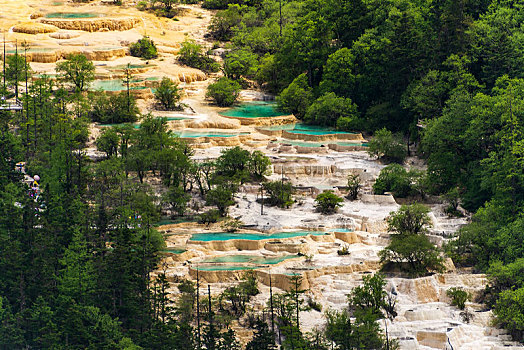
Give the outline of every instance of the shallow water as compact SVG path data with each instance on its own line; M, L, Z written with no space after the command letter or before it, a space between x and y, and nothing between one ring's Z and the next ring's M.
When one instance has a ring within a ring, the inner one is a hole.
M180 248L167 248L161 251L164 252L175 254L180 254L185 252L187 250Z
M95 13L79 12L55 12L53 13L49 13L45 15L45 18L55 18L68 19L89 18L93 18L100 17L103 15Z
M241 135L246 135L250 133L239 133L235 134L227 133L216 132L210 133L194 131L175 131L174 134L182 138L187 138L208 137L233 137Z
M193 234L189 240L196 241L224 241L236 239L253 240L277 239L288 238L310 235L325 235L325 232L309 231L297 231L293 232L279 232L271 234L255 233L229 233L225 232L203 233Z
M12 50L7 50L6 53L11 54L16 54L14 53L18 52L18 54L23 56L25 52L26 51L28 52L26 53L36 52L34 53L45 52L52 52L58 49L54 48L43 48L41 47L29 48L26 50L23 50L25 49L19 47L17 52L16 48L15 50L11 49Z
M206 263L247 263L260 265L261 264L277 264L288 259L297 258L300 256L296 255L291 255L275 257L268 257L248 255L229 255L231 256L226 256L211 258L206 259L201 262Z
M340 134L355 134L351 132L339 131L328 127L315 125L311 125L300 123L293 124L279 125L270 126L263 129L275 131L276 130L284 130L291 133L295 133L311 135L317 135Z
M330 232L351 232L355 231L353 229L343 228L338 228L330 230Z
M231 117L248 118L273 117L281 116L285 114L276 109L276 103L272 102L256 101L251 102L243 103L238 106L221 113L222 115Z
M194 267L197 269L201 271L232 271L247 270L251 270L256 269L262 267L254 266L244 266L224 265L219 265L217 266L202 266Z
M91 84L91 88L92 90L115 91L120 91L125 90L128 88L127 87L122 80L118 79L113 79L115 80L97 80L92 83ZM140 86L132 86L131 85L130 90L142 90L147 88L148 87ZM142 80L140 80L136 80L133 82L138 82Z
M311 142L307 141L293 140L284 139L278 142L280 143L289 144L294 146L307 147L316 147L327 146L327 144L336 144L342 146L361 146L366 147L369 145L366 143L354 143L345 141L343 142L335 140L331 140L320 142Z

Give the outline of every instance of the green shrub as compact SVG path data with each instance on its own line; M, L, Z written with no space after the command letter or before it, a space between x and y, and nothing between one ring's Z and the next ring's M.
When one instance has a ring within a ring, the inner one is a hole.
M242 49L229 52L224 59L223 70L226 77L235 80L241 79L243 77L253 77L256 72L257 62L258 64L258 59L257 55L245 49Z
M422 176L421 173L415 170L408 171L399 164L390 164L381 170L379 176L373 186L373 190L374 194L382 195L386 192L391 192L395 197L402 198L418 194L420 193L419 187L417 185Z
M139 11L143 11L147 10L148 6L148 2L144 0L142 0L138 2L136 6Z
M376 157L387 162L391 162L402 163L407 155L407 150L406 146L403 142L401 136L395 135L390 131L384 128L377 131L374 136L369 142L368 147L368 153L372 156Z
M274 181L272 182L267 182L263 183L263 188L267 196L265 200L267 205L277 206L281 208L289 208L294 202L292 195L293 191L293 186L289 183L284 183L281 181Z
M120 138L115 129L116 128L105 128L102 132L100 136L96 140L97 150L106 153L106 156L109 158L117 154L120 141Z
M356 200L358 196L358 194L362 186L360 176L357 174L350 174L349 173L347 182L348 192L348 199L352 200Z
M89 114L92 121L104 124L113 124L133 122L137 121L139 113L138 107L136 105L136 101L132 95L128 96L126 91L123 91L118 94L109 96L104 93L97 95L93 104L93 109Z
M256 150L250 154L250 158L248 163L248 167L251 177L258 180L263 179L264 176L272 174L270 169L271 163L270 159L260 151Z
M428 214L430 210L425 205L417 203L409 205L402 205L396 212L392 212L387 219L388 231L400 234L412 234L427 233L427 227L429 227L433 224Z
M178 215L182 215L186 212L187 205L191 198L190 194L185 192L182 187L178 186L171 186L162 199L170 204L173 211Z
M213 99L218 106L222 107L226 107L230 106L235 103L238 97L241 87L239 83L223 76L214 83L209 85L206 93L206 97Z
M495 323L500 326L508 330L514 339L522 342L524 339L524 288L520 288L515 290L506 290L501 292L495 306L493 311L495 316Z
M357 118L358 116L357 106L348 98L340 97L331 92L323 95L313 102L307 109L304 119L305 123L334 127L338 125L337 122L340 118L344 118L348 124L349 120Z
M86 56L82 54L72 54L67 57L67 59L56 64L56 70L58 74L58 78L63 81L72 85L77 93L89 89L89 83L95 80L95 67L92 61L88 60ZM9 65L8 68L10 68L13 62L17 66L21 63L16 61L18 56L8 56L6 60ZM10 69L6 69L6 78L10 80ZM20 78L20 75L16 74L14 76ZM21 66L24 67L23 61Z
M447 207L443 210L448 216L453 217L458 217L462 216L462 214L458 209L458 208L460 201L460 194L458 188L453 188L443 195L443 197L448 203Z
M225 216L227 213L227 208L235 203L233 198L234 192L229 188L225 186L220 185L208 191L206 198L206 205L212 205L216 206L221 216Z
M180 99L180 92L177 84L167 77L163 77L163 78L160 84L157 88L154 94L156 100L161 107L166 110L172 110L179 109L178 103Z
M389 265L394 265L400 268L400 270L406 272L413 277L418 277L426 275L430 271L435 271L439 272L443 270L442 259L439 255L439 251L437 247L429 241L428 237L424 234L395 234L391 236L391 243L379 253L380 260L385 269Z
M302 74L293 80L288 87L284 89L276 99L279 109L287 113L294 114L297 118L302 119L305 115L308 108L313 100L313 94L312 89L308 84L308 80L306 74Z
M130 46L130 54L135 57L138 57L146 59L153 59L158 57L158 52L156 46L152 40L148 36L144 36L144 37L140 39L135 43Z
M222 222L221 226L223 230L224 230L227 232L235 232L245 224L241 221L237 219L230 218Z
M240 24L242 20L243 15L246 11L247 7L236 4L231 4L225 9L217 12L213 17L210 24L208 28L210 35L215 39L221 41L229 41L232 37L234 33L234 28Z
M440 250L433 244L429 240L425 233L426 227L431 225L431 221L428 215L429 209L423 205L417 203L410 205L403 205L397 212L391 213L387 220L388 226L388 231L392 233L390 244L378 253L384 269L391 265L398 267L403 271L414 277L423 276L431 271L435 271L439 272L443 270L442 258L440 256Z
M220 218L221 216L219 210L213 209L211 209L199 215L199 219L198 221L199 223L208 225L212 223L216 223Z
M203 54L203 50L202 46L198 44L193 40L188 39L183 42L180 50L179 51L178 61L190 67L194 68L199 69L207 73L216 72L220 71L220 64L210 57Z
M464 310L465 308L465 303L469 300L471 299L471 295L467 292L460 288L454 287L449 289L446 292L447 296L451 298L451 305L457 306L460 310Z
M343 198L340 197L334 194L332 191L328 190L318 195L315 200L315 209L323 214L332 214L336 212L338 208L342 206Z

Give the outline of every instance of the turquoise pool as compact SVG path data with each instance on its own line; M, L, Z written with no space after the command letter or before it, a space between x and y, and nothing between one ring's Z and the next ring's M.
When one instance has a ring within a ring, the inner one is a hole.
M259 268L261 267L256 266L246 266L222 265L219 265L215 266L197 266L199 267L193 266L193 267L201 271L232 271L247 270L251 270Z
M354 230L353 229L341 228L338 228L330 230L330 232L354 232Z
M351 132L339 131L328 127L315 125L311 125L300 123L294 123L296 124L278 125L270 126L263 129L275 131L278 130L288 131L286 132L295 133L313 135L341 134L355 134Z
M187 250L180 248L167 248L161 251L164 252L175 254L180 254L185 252Z
M368 147L368 143L360 143L342 142L335 142L335 144L342 146L357 146Z
M243 118L252 118L271 117L275 117L285 115L281 112L276 109L276 103L272 102L258 101L243 103L236 107L230 109L220 114L225 116Z
M283 139L277 142L280 142L278 143L289 144L294 146L307 147L317 147L326 146L329 144L336 144L342 146L360 146L367 147L368 143L360 143L342 142L335 140L331 140L320 142L315 142L305 141L295 140Z
M259 265L266 264L277 264L281 262L289 259L298 258L298 255L289 255L277 257L268 257L248 255L229 255L231 256L226 256L211 258L206 259L201 262L206 263L247 263Z
M15 50L11 49L6 51L7 54L15 54L17 51L19 55L24 55L25 52L29 53L33 52L37 53L52 52L57 50L57 48L45 48L39 47L29 48L26 50L22 49L24 48L19 47L18 50L14 49Z
M56 12L52 13L45 14L45 18L54 18L69 19L88 18L92 18L101 17L101 15L96 13L78 12Z
M176 131L172 133L182 138L187 138L208 137L233 137L241 135L247 135L250 133L236 133L236 134L217 132L212 132L210 133L194 131Z
M114 79L116 80L98 80L94 81L91 85L92 90L114 91L120 91L128 89L126 85L122 80L118 79ZM138 86L130 86L130 90L140 90L148 88L143 86L136 87Z
M236 239L251 240L279 239L297 237L311 235L322 236L329 233L314 231L296 231L294 232L279 232L271 234L255 233L229 233L225 232L203 233L193 234L189 240L196 241L224 241Z
M316 142L310 142L295 140L291 140L286 139L279 141L279 143L284 144L289 144L294 146L307 147L313 147L311 148L321 147L327 145L328 142L322 142L324 143Z

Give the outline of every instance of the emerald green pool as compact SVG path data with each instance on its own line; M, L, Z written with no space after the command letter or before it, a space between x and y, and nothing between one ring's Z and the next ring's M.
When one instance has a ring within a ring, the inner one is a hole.
M300 256L296 255L290 255L275 257L268 257L248 255L232 255L230 256L225 256L206 259L201 262L206 263L247 263L259 265L266 264L277 264L288 259L297 258Z
M279 239L297 237L311 235L319 236L328 234L324 232L312 231L297 231L293 232L279 232L271 234L255 233L231 233L225 232L203 233L193 234L189 240L196 241L224 241L236 239L251 240Z
M337 229L332 229L331 232L351 232L355 231L353 229L341 228L335 228Z
M182 138L187 138L208 137L233 137L241 135L246 135L250 133L235 133L237 134L226 133L216 132L210 133L194 131L176 131L172 133Z
M125 90L128 88L127 87L122 80L118 79L113 79L115 80L98 80L94 81L91 85L92 90L114 91L120 91ZM130 86L130 90L142 90L147 88L148 87L140 86Z
M296 140L291 140L285 139L278 142L284 144L289 144L293 146L308 147L316 148L317 147L321 147L326 145L326 143L313 142L309 142Z
M294 146L307 147L320 147L324 146L328 144L336 144L342 146L361 146L366 147L369 145L366 143L361 143L341 142L336 140L332 140L321 142L312 142L308 141L292 140L284 139L278 142L280 143L289 144Z
M232 271L247 270L251 270L259 268L261 267L256 266L240 266L228 265L219 265L215 266L199 266L195 269L197 269L201 271Z
M251 102L243 103L236 107L230 109L220 114L225 116L243 118L250 118L273 117L281 116L284 114L276 109L276 103L272 102L258 101Z
M45 18L55 18L68 19L89 18L94 18L99 17L102 15L96 13L80 12L56 12L52 13L45 14Z
M351 132L339 131L328 127L316 125L311 125L300 123L293 124L279 125L270 126L263 129L273 131L280 130L286 131L292 133L312 135L318 135L341 134L355 134Z
M164 252L175 254L180 254L185 252L187 250L180 248L167 248L161 251Z
M190 118L185 117L162 117L164 118L168 121L173 121L186 120Z
M368 147L368 143L359 143L343 142L334 142L338 145L343 146L357 146Z
M17 51L19 55L24 55L25 52L29 53L33 52L37 53L42 52L52 52L58 49L54 48L40 48L42 47L28 48L27 50L23 50L25 49L19 47L19 49L17 50L7 50L6 53L9 54L15 54Z

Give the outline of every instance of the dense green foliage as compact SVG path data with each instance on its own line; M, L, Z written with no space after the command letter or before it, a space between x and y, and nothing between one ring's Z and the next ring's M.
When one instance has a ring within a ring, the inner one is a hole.
M130 52L132 56L143 58L149 60L158 57L158 52L155 43L148 36L144 36L136 42L130 46Z
M379 254L384 270L388 270L392 268L397 268L407 273L412 276L422 276L431 271L441 271L443 267L439 249L432 243L431 243L426 235L427 226L431 226L431 221L428 215L429 209L421 204L414 204L410 205L404 205L396 212L391 213L388 219L388 231L392 233L390 244L383 249Z
M402 166L398 164L390 164L381 170L379 176L373 185L373 190L375 194L381 195L387 192L391 192L396 198L402 198L418 194L421 190L420 179L421 181L421 173L415 170L408 171Z
M340 206L341 207L344 200L340 197L333 193L333 191L328 190L319 194L315 199L315 209L319 212L323 214L332 214L336 212Z
M402 163L406 157L407 153L406 146L403 144L402 139L399 135L394 135L388 129L383 128L383 129L377 131L374 136L369 143L368 152L371 156L376 157L387 162L391 162Z
M348 199L352 200L356 200L358 196L359 192L362 187L362 182L361 177L357 174L351 174L349 175L348 176L347 182L348 192Z
M220 71L220 65L212 58L208 56L203 54L203 47L192 40L185 40L182 44L180 49L178 53L178 61L190 67L196 68L201 70L207 73L216 72Z
M446 1L423 3L406 0L397 0L384 3L371 0L345 1L341 3L298 0L284 2L272 1L240 1L206 0L202 6L220 10L208 29L216 40L231 41L235 50L249 51L258 56L257 80L262 86L279 93L292 84L292 92L284 92L286 102L292 96L303 103L296 116L301 117L314 101L329 92L355 103L356 110L352 109L350 125L358 126L370 131L386 128L411 134L417 133L415 126L419 119L432 119L441 116L447 100L455 94L470 93L485 87L490 89L503 73L515 78L523 76L521 61L522 53L521 39L522 7L516 2L460 2ZM295 80L302 75L299 85Z
M295 202L292 196L293 192L293 187L290 182L276 181L263 183L263 188L267 197L264 201L269 205L277 206L281 208L288 208Z
M304 121L307 123L334 127L338 125L343 125L350 126L352 122L357 116L357 109L350 99L341 97L337 97L334 93L330 92L323 95L313 102L304 115Z
M434 194L448 194L453 214L461 207L474 213L471 221L445 249L458 265L469 265L489 273L486 301L494 309L496 321L522 342L524 326L522 267L524 220L523 130L524 116L523 5L521 1L456 1L370 0L342 1L290 0L204 0L203 7L219 9L209 28L212 39L230 41L224 72L232 78L252 82L278 95L279 108L307 121L348 130L375 132L370 144L371 154L389 162L402 162L407 154L406 141L416 143L418 153L428 161L424 189ZM0 307L0 347L29 348L195 348L189 303L172 314L167 311L166 283L162 275L152 284L147 275L155 265L162 240L150 225L159 215L157 200L146 184L148 175L159 176L166 191L188 194L194 183L202 198L209 194L216 206L231 203L239 183L264 175L262 166L254 172L243 156L238 169L191 161L191 149L168 133L165 121L146 116L138 130L126 124L104 133L96 144L106 159L93 163L82 153L89 136L86 119L98 109L98 119L113 122L131 120L131 98L114 97L118 117L111 117L107 106L98 106L84 93L94 76L94 66L82 54L57 63L58 81L40 78L23 90L19 84L31 75L22 55L9 55L6 67L8 94L20 96L26 108L19 116L2 111L0 141ZM439 253L422 231L404 220L391 221L392 243L381 255L383 261L398 264L417 276L440 268ZM298 282L293 290L274 299L278 312L275 323L285 340L281 348L326 348L318 337L310 339L300 331L298 312L305 307ZM335 326L326 336L340 348L379 348L378 331L373 315L351 320L350 314L335 314L328 323ZM421 194L419 175L392 165L384 170L376 184L375 192L391 191L397 196ZM222 77L207 93L219 106L234 104L241 84ZM42 176L41 195L31 199L12 165L24 159L28 173ZM202 333L206 346L235 346L234 337L209 321ZM219 67L196 46L181 50L181 61L210 72ZM131 47L132 54L149 59L158 56L152 42L145 37ZM268 331L261 324L257 330L261 346L270 346ZM163 16L173 8L174 0L159 1ZM358 331L367 344L355 343L344 338ZM416 217L417 211L403 211L399 215ZM169 205L177 213L179 202Z
M238 97L241 87L239 83L233 80L229 79L225 77L222 77L215 82L209 85L206 93L206 97L213 99L216 104L221 107L226 107L230 106L235 103Z
M454 287L449 289L446 292L447 296L451 298L451 304L458 307L461 311L465 309L465 304L467 301L471 299L471 295L467 292L460 288Z
M255 327L255 335L248 349L273 349L282 338L281 349L329 349L325 332L304 335L300 326L300 312L312 308L320 310L319 303L305 295L300 276L290 276L289 291L274 295L263 313L251 314L250 299L259 293L255 274L249 271L239 283L204 301L199 294L203 285L181 280L169 281L159 265L165 244L162 235L154 229L162 211L172 217L186 214L198 217L202 223L217 222L233 203L240 184L248 182L264 183L267 192L276 205L287 206L292 202L290 183L264 182L271 169L270 159L259 151L248 151L238 147L223 150L217 160L196 162L191 148L169 131L166 119L139 114L131 94L127 91L109 97L100 92L93 94L65 88L69 82L61 80L55 82L44 76L19 93L25 106L30 100L33 108L17 113L1 111L0 136L0 301L0 348L136 349L241 349L230 325L233 319L259 320L247 326ZM101 154L88 159L84 150L90 137L87 120L89 116L98 121L116 123L140 119L139 125L123 124L102 127L94 143ZM381 338L381 331L372 317L358 321L361 334L373 341ZM29 175L40 174L39 191L30 190L14 164L26 161L24 170ZM225 219L223 226L229 231L239 229L240 220ZM179 289L179 297L173 304L170 295L173 284ZM203 208L204 202L218 209Z
M93 81L95 77L95 68L93 63L87 59L85 55L81 54L72 54L64 61L57 63L56 70L61 80L71 85L76 92L81 92L87 90L89 86L89 83Z
M327 323L325 333L326 338L335 344L335 349L345 350L356 349L395 349L395 343L385 338L380 334L378 320L384 318L385 314L395 317L394 305L384 289L386 283L383 277L376 273L374 276L364 276L362 285L353 289L348 296L349 305L348 309L338 312L329 310L326 314ZM350 319L354 316L354 320Z
M154 94L157 102L164 110L172 110L180 108L178 105L180 98L180 92L177 84L167 77L163 77L160 84L156 89Z
M109 95L105 93L97 94L94 98L92 110L89 113L90 118L93 122L97 122L103 124L113 124L133 122L137 121L139 113L135 98L130 94L125 91L123 91L117 94Z

